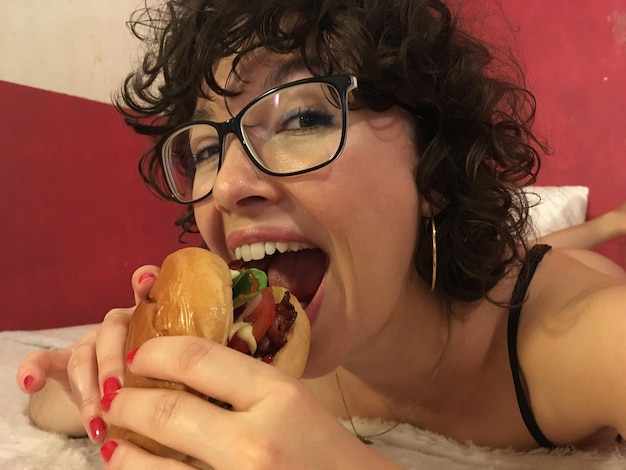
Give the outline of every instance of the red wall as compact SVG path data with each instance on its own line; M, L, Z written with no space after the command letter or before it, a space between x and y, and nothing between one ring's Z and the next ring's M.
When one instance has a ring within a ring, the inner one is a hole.
M0 81L2 164L0 174L1 204L3 219L0 246L2 264L0 329L41 328L96 322L113 306L129 306L133 304L130 277L135 268L143 264L159 264L167 253L177 247L178 229L173 227L173 221L181 208L155 199L141 182L136 169L138 157L144 150L144 142L127 129L113 106Z
M552 156L545 158L538 182L545 185L579 184L590 187L588 217L594 217L616 207L626 200L626 0L502 0L503 9L509 19L513 37L520 49L528 74L529 85L538 100L537 126L547 138L554 152ZM598 251L613 259L626 269L626 236L598 247Z

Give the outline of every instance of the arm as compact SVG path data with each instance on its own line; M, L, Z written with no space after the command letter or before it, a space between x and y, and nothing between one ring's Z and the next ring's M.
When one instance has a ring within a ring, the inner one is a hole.
M384 470L399 470L398 466L369 446L365 445L351 433L299 382L273 366L217 343L193 336L171 336L150 339L139 347L128 368L135 374L184 383L203 394L231 404L235 410L226 410L191 393L164 389L123 388L117 393L105 415L108 422L132 430L217 468L249 468L260 469L292 468L305 469L338 468L374 468ZM151 455L125 440L105 442L105 461L113 468L133 468L149 463L154 467L167 465L164 458Z
M519 335L518 350L532 408L540 427L551 440L559 445L582 444L601 445L611 444L618 432L626 432L626 376L622 373L626 358L624 343L626 336L626 281L586 267L586 261L575 256L576 251L552 250L539 267L531 285L531 297L525 307ZM597 440L602 430L606 431L602 442Z
M101 390L99 383L99 374L108 377L121 377L123 372L124 327L132 309L120 309L109 312L98 331L89 332L76 345L64 350L42 350L29 354L18 368L16 379L22 391L30 395L28 405L27 413L32 423L44 430L72 436L83 436L87 434L95 442L100 442L104 437L106 426L101 416L100 404ZM115 364L115 352L106 352L108 360L96 359L96 345L98 336L102 336L105 351L118 349L119 364ZM116 368L121 368L122 373L115 372Z
M72 436L81 436L86 434L85 430L89 431L89 437L95 442L101 442L104 438L106 427L100 407L100 400L111 381L121 384L124 371L124 347L128 322L134 308L115 309L108 313L97 331L89 333L75 345L65 350L43 350L32 353L25 358L18 368L16 378L18 385L22 391L30 395L27 413L34 424L42 429ZM149 282L139 283L141 276L147 272L156 273L157 268L151 266L138 269L133 275L132 281L136 302L148 294L156 274L148 278Z
M75 349L80 349L80 345L90 343L95 337L95 332L91 332L86 335L73 347L63 350L42 350L29 354L18 367L16 380L21 389L29 395L29 399L27 413L32 423L44 430L78 437L85 435L85 429L82 424L78 410L80 399L78 395L74 396L67 372L67 367Z
M616 284L588 294L574 302L567 310L572 319L578 318L569 341L562 342L557 354L562 355L569 354L570 358L561 362L559 374L563 375L564 383L570 391L570 397L566 398L560 411L565 416L569 414L569 429L588 429L590 438L607 429L614 429L609 433L610 445L617 434L626 435L626 377L623 372L626 361L626 351L624 347L624 338L626 334L626 286ZM573 395L570 390L578 390Z
M87 434L81 420L81 416L77 407L72 401L69 395L64 391L56 380L49 378L43 388L39 391L30 395L28 405L28 415L32 423L39 428L47 431L54 432L72 437L83 437Z
M225 410L191 393L162 389L121 388L107 393L105 383L109 377L123 377L126 358L122 353L132 308L111 311L96 332L68 351L40 351L44 356L28 357L20 367L17 379L20 387L29 394L42 389L47 379L56 379L56 384L31 401L31 413L40 424L52 417L52 425L57 432L67 432L68 425L76 424L76 418L58 417L50 409L64 402L67 411L77 406L82 427L88 429L90 438L97 443L104 442L106 431L94 436L91 422L97 420L133 430L219 468L374 468L399 470L398 466L370 447L366 446L351 433L300 383L276 368L226 347L195 337L161 337L150 340L140 347L129 367L137 374L185 383L204 394L234 405L236 411ZM106 467L141 468L147 466L175 466L173 461L152 454L121 439L105 442L101 451ZM150 289L138 285L134 277L133 286L137 295ZM45 362L51 358L56 359L54 365ZM34 381L23 382L30 375Z

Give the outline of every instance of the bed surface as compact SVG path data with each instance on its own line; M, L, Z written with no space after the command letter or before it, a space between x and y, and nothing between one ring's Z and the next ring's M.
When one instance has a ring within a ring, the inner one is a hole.
M59 470L98 469L102 468L98 447L86 439L72 439L37 429L30 422L25 413L27 398L18 387L15 380L17 366L26 355L41 348L61 348L73 343L93 326L79 326L77 327L36 331L8 331L0 332L0 384L3 400L0 413L0 468L4 470Z
M63 470L102 469L99 448L87 439L73 439L39 430L32 426L25 414L27 398L19 389L15 382L16 369L21 360L29 353L41 348L61 348L73 343L87 331L93 329L93 324L57 329L30 331L0 331L0 384L3 394L0 421L0 468L4 470ZM529 469L545 468L560 470L626 469L626 446L611 453L601 454L560 450L548 454L544 449L526 453L518 453L508 450L494 450L459 444L441 436L406 425L400 425L392 431L373 440L380 451L393 459L406 469L466 470L471 469ZM373 434L389 427L389 423L358 420L357 427L365 434Z

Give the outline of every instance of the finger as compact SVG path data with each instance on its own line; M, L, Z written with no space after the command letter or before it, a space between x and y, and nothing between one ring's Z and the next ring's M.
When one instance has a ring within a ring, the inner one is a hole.
M137 351L129 368L134 374L184 383L193 389L206 395L231 404L238 410L247 410L265 397L273 395L276 391L278 382L295 381L276 368L232 349L203 338L192 336L154 337L142 345Z
M152 265L147 265L139 268L133 273L131 280L135 300L135 304L137 304L142 300L148 297L148 294L153 285L160 270L159 267Z
M98 382L95 342L96 335L95 331L72 348L72 353L67 365L67 375L72 392L71 399L78 408L83 427L89 431L89 437L95 442L101 442L106 431L106 425L101 417L100 404L100 390Z
M117 394L105 416L109 423L135 432L153 439L168 447L186 455L190 455L207 462L219 468L229 468L222 465L218 466L216 460L229 460L231 452L223 453L224 449L228 442L232 443L235 438L228 430L227 426L237 419L236 413L223 409L196 395L183 391L168 389L124 388ZM214 439L206 436L219 436Z
M66 350L43 350L30 353L22 362L18 368L16 375L16 380L20 388L23 392L31 394L40 391L46 383L47 378L51 378L57 381L62 388L68 393L70 393L70 388L67 375L67 365L72 352L68 349Z
M96 350L99 374L98 378L103 398L108 394L114 393L122 385L125 368L125 345L129 324L134 308L125 309L113 309L108 313L99 329L96 344ZM147 296L159 272L159 267L148 265L137 269L133 274L131 282L133 288L136 305Z
M100 391L103 397L108 393L113 393L123 385L123 380L125 369L125 345L129 324L134 308L128 308L126 309L113 309L106 315L97 333L97 338L95 344L95 351L97 360L98 376L97 380L100 385Z
M120 441L108 441L103 444L100 451L103 462L106 469L131 468L134 470L194 470L198 468L204 468L200 466L193 467L182 462L157 456L147 452L141 448L121 439ZM208 469L210 467L203 467Z

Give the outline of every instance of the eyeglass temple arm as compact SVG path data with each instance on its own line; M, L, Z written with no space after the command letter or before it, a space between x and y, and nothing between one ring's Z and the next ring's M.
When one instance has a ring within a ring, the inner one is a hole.
M358 87L363 90L377 95L383 98L393 104L409 112L416 118L422 121L427 124L432 125L429 120L428 120L423 116L420 113L416 108L408 104L389 93L383 91L367 83L360 81L359 80Z

